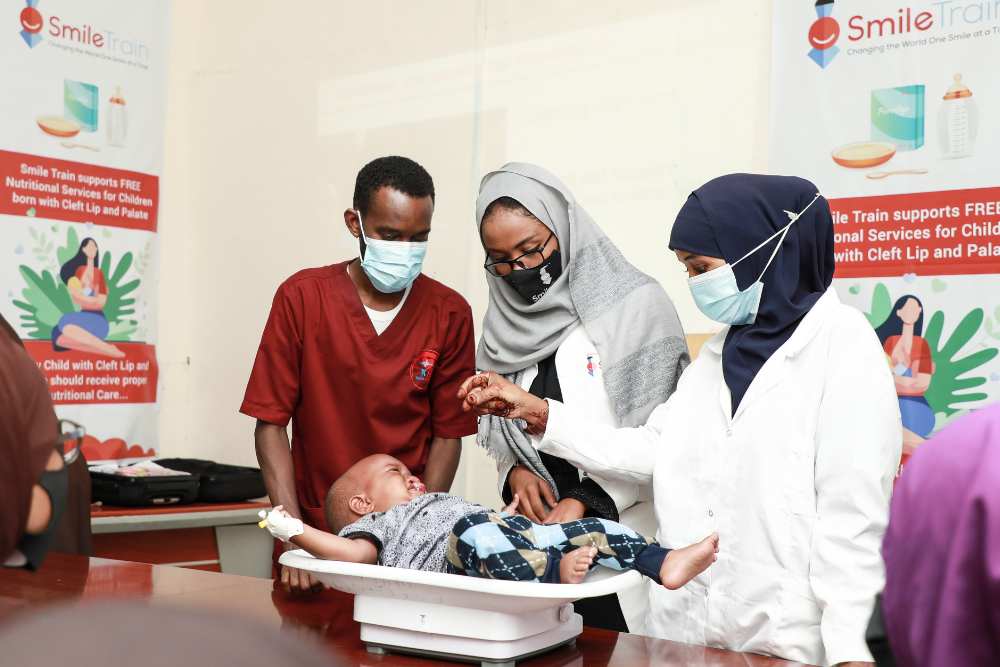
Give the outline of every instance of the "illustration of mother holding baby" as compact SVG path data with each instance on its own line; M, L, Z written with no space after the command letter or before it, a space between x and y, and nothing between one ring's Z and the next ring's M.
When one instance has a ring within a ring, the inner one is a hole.
M919 298L907 294L896 301L888 318L876 331L891 365L901 413L903 429L903 455L912 453L931 433L935 426L935 414L924 395L930 385L935 368L930 348L926 340L921 337L923 330L923 308Z
M74 303L80 306L81 310L64 314L52 331L53 348L57 351L75 350L119 358L126 356L119 348L104 341L109 332L109 324L103 311L107 301L108 293L105 277L99 266L99 249L93 238L85 238L81 243L78 253L62 266L60 275L67 287Z

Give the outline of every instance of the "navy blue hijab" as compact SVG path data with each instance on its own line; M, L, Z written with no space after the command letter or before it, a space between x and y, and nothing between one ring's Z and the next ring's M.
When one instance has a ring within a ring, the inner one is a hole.
M791 227L777 255L762 279L763 291L758 314L753 324L730 327L723 349L723 374L732 395L733 415L758 371L777 349L789 339L803 317L831 285L835 267L833 224L828 202L821 196ZM726 260L731 265L790 222L787 212L800 213L812 202L819 190L811 183L801 178L750 174L732 174L714 179L692 193L678 214L671 233L668 247ZM739 290L745 290L758 279L781 235L733 268Z

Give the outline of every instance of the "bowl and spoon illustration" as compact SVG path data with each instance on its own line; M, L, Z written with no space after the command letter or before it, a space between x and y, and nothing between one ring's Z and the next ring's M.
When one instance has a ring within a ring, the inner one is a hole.
M82 128L80 124L70 119L60 116L44 115L36 117L36 122L43 131L50 135L66 139L77 136ZM69 141L61 141L61 146L68 148L82 148L97 152L101 151L100 147L96 147Z
M831 150L831 158L839 165L849 168L858 169L874 167L886 163L896 154L898 146L894 143L881 141L865 141L846 144ZM879 171L866 174L867 178L877 180L893 175L906 174L921 174L929 172L929 168L915 168L895 171Z
M54 116L49 115L37 117L36 121L39 127L45 132L54 136L66 138L76 136L81 130L81 125L73 120L60 116Z

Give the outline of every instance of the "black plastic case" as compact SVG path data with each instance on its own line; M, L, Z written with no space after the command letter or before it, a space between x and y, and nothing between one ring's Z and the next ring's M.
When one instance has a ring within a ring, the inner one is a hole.
M137 477L95 472L91 472L92 502L100 502L110 505L132 507L185 504L194 503L198 496L199 480L197 475L180 475Z
M166 468L190 473L200 480L197 497L199 502L218 503L238 502L261 497L267 494L261 469L223 464L205 460L174 458L172 459L157 459L156 463Z

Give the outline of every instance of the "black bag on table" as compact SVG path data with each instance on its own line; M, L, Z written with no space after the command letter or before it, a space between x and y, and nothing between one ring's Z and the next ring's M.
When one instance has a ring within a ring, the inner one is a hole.
M216 503L238 502L261 497L267 494L261 470L257 468L221 464L205 460L177 458L155 460L157 464L169 469L187 472L200 481L197 493L197 500L201 502Z
M195 502L198 496L199 478L195 475L141 476L131 476L91 471L91 501L116 506L136 507L166 505L187 504Z

